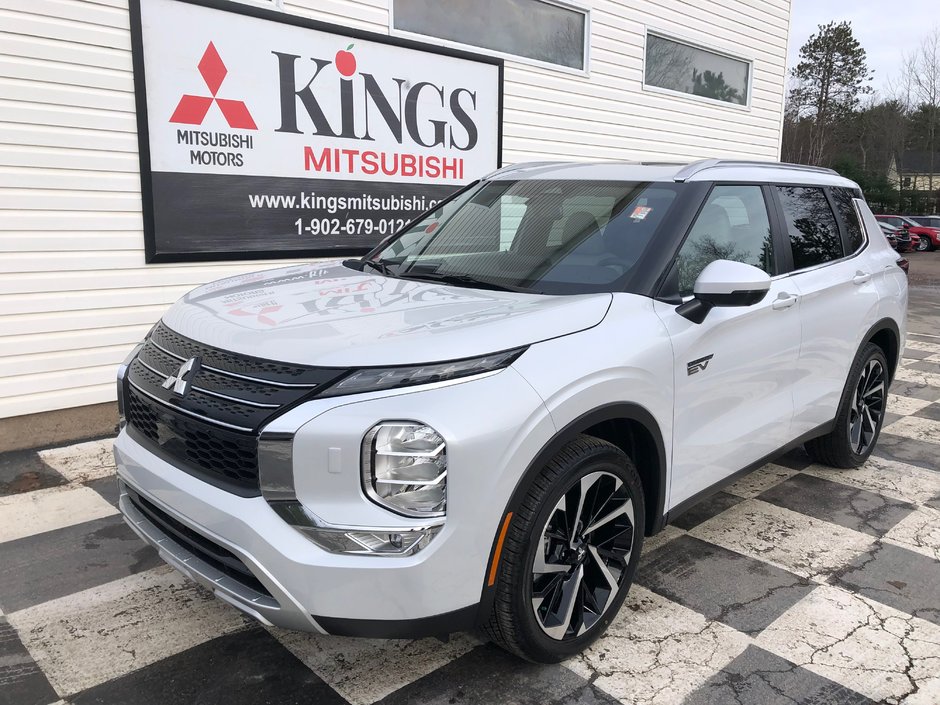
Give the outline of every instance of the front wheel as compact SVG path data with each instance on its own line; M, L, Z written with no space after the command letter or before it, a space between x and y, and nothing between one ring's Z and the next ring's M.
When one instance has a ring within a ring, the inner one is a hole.
M889 384L889 372L887 359L881 348L868 342L862 349L853 363L834 424L833 430L827 435L807 442L805 446L807 452L814 460L833 467L846 468L858 467L866 461L873 451L883 424Z
M632 582L641 551L645 513L642 486L632 461L616 446L591 436L580 436L561 449L536 478L512 518L500 560L494 603L489 620L482 627L489 637L505 649L531 661L553 663L578 653L600 637L618 612Z
M917 251L924 252L928 251L932 249L932 244L928 236L921 237L917 246Z

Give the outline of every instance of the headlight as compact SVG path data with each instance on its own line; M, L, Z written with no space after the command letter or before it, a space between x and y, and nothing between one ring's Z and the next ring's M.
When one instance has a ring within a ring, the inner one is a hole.
M380 423L371 429L364 438L362 448L362 479L366 494L375 502L397 513L414 517L442 517L446 510L446 480L447 470L446 443L439 433L429 426L418 422L402 421Z
M474 358L416 366L403 367L369 368L358 370L345 379L322 392L321 397L376 391L443 381L489 372L505 368L518 358L525 349L521 348Z

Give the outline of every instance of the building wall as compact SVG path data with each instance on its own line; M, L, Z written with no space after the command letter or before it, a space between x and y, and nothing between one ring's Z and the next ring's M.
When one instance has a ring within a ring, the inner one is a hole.
M127 0L0 0L0 418L114 400L114 367L172 301L197 284L278 262L169 265L145 265ZM536 159L687 159L717 156L776 159L779 152L790 0L581 0L580 5L592 8L589 76L506 60L503 164ZM646 26L753 60L752 106L748 109L642 89L642 70ZM283 0L283 10L341 25L388 34L390 0Z

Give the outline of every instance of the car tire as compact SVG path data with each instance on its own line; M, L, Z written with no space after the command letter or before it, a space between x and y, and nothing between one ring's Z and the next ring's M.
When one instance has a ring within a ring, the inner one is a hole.
M499 559L494 601L488 620L481 626L484 633L499 646L531 662L555 663L580 652L602 635L621 607L632 582L641 553L645 523L645 510L641 480L631 459L614 444L582 434L564 446L536 476L512 516Z
M839 468L853 468L862 465L871 454L877 442L884 420L890 375L887 359L882 349L873 343L866 343L859 352L850 370L832 431L826 435L807 442L804 447L812 459L823 464Z
M920 240L917 247L917 251L922 252L930 251L932 248L932 243L928 237L924 236Z

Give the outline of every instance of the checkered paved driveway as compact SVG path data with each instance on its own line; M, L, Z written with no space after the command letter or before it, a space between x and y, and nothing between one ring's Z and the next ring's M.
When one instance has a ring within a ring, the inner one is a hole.
M911 335L890 399L888 420L874 457L860 470L840 471L812 464L801 451L784 456L704 502L647 543L635 587L607 635L583 655L558 666L533 666L509 657L471 634L456 635L449 641L369 641L319 636L262 628L166 566L125 525L115 510L117 495L109 440L0 457L0 703L10 705L160 703L290 704L375 703L678 703L710 705L726 703L940 703L940 308L933 306Z

